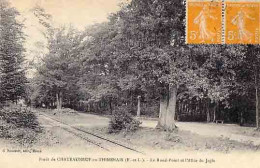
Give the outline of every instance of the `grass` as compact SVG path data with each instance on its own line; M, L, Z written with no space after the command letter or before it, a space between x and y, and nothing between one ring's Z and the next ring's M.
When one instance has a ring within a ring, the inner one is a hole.
M179 130L172 133L150 128L141 128L136 131L131 133L127 132L122 132L113 134L109 134L106 128L100 128L96 129L89 130L96 133L118 141L126 143L131 146L134 146L140 149L145 151L149 150L156 151L198 151L205 152L210 151L224 153L230 153L236 151L260 151L260 146L255 146L251 144L246 144L231 140L227 138L221 137L217 138L213 137L207 137L196 134L186 131Z

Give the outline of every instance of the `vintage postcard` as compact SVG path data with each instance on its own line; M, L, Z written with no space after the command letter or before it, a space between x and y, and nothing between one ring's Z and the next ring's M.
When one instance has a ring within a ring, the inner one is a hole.
M0 0L0 168L90 168L94 167L129 168L133 167L150 168L260 168L260 114L259 110L260 90L260 56L259 39L260 1L254 0L80 0Z

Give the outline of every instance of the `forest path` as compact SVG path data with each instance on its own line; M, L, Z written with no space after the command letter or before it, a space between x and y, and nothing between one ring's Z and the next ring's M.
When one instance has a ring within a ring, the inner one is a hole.
M249 145L260 146L260 132L256 131L254 127L242 127L238 125L232 124L223 124L207 123L185 122L176 122L176 124L180 130L187 131L191 132L191 133L199 135L206 138L218 138L235 141ZM109 124L109 117L102 116L91 114L84 113L66 114L68 115L60 114L55 114L54 110L46 113L60 121L64 122L72 126L80 128L87 130L95 130L100 129L107 128ZM145 119L141 118L142 123L141 126L148 128L155 128L157 124L157 120Z
M225 124L205 123L185 122L176 122L177 127L181 130L189 131L193 133L207 137L219 137L228 139L248 144L256 145L260 145L260 132L255 131L255 128L251 127L243 127L233 124ZM142 119L142 127L156 128L157 121L154 121Z
M239 142L246 143L244 144L260 145L260 132L254 130L256 129L252 127L242 127L238 125L234 124L220 124L210 123L188 122L176 122L176 124L179 128L180 130L189 131L196 134L207 137L217 137L225 139L233 140ZM68 118L64 116L60 119L75 126L80 126L92 128L98 128L107 127L109 123L109 118L107 117L84 113L78 113L77 117L70 117ZM157 124L157 120L141 119L142 123L141 127L154 128L155 128Z
M58 143L53 147L49 149L54 150L73 150L77 152L82 152L86 151L92 153L96 152L100 153L115 154L120 154L122 151L125 154L142 154L144 153L133 147L128 145L123 142L117 141L114 140L94 132L94 130L107 127L109 123L109 119L107 118L89 114L86 115L82 113L66 114L58 113L54 111L42 112L40 110L35 112L40 123L40 124L44 129L46 131L54 137ZM52 141L47 143L52 144Z

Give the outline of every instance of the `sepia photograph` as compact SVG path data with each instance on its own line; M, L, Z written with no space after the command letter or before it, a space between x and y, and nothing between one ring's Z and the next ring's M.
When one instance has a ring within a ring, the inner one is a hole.
M260 168L260 83L260 15L260 0L0 0L0 168L71 168L102 167L107 168L127 167L156 168L160 167L179 168Z

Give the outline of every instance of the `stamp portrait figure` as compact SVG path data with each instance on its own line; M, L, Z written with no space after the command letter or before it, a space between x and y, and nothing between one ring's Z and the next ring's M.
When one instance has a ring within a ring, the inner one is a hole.
M207 6L203 6L203 7L199 14L194 20L194 24L198 24L199 26L199 39L203 41L200 42L206 42L204 41L209 40L213 41L215 36L216 36L216 33L211 32L208 28L207 19L211 19L216 20L216 18L210 14L210 11L208 7Z
M245 24L246 26L246 19L254 20L256 19L250 16L244 11L241 8L240 11L239 10L236 16L234 16L234 17L231 22L232 22L232 24L237 26L238 34L238 38L240 42L247 41L251 41L252 39L253 34L249 31L247 30Z

